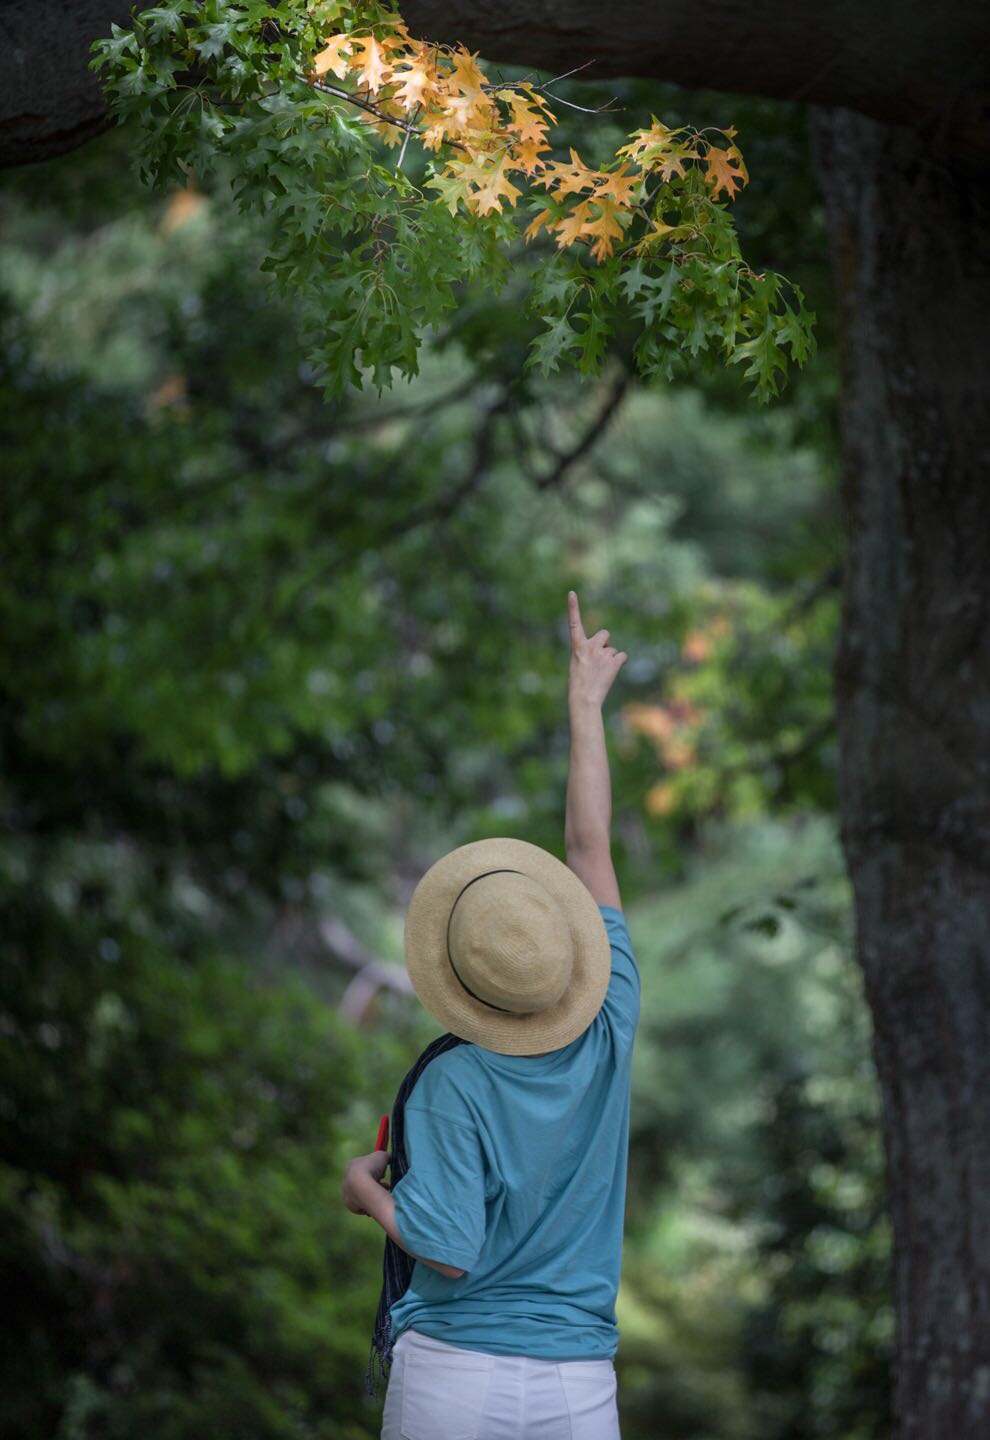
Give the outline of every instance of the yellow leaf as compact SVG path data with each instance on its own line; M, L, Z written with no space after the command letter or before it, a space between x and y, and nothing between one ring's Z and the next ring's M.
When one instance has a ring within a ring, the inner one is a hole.
M493 211L501 213L502 207L501 201L505 198L514 208L516 200L522 192L509 181L505 173L507 163L509 156L505 151L494 166L485 167L477 163L467 168L464 173L479 187L469 198L468 203L476 213L483 215Z
M506 95L512 112L511 128L524 140L545 141L547 129L550 122L556 123L556 117L547 110L545 116L539 113L528 96L516 90L498 92L502 95Z
M674 732L676 721L666 706L637 702L628 702L621 710L624 722L631 731L645 736L655 741L664 740Z
M595 198L603 195L610 196L619 204L626 205L632 202L632 198L642 183L642 175L629 173L628 165L623 165L618 170L610 172L600 172L602 178L596 181Z
M460 136L474 126L479 118L477 101L469 95L446 94L442 101L444 109L445 127L447 135Z
M661 150L667 148L671 142L670 137L680 132L666 126L654 116L651 116L652 124L650 130L640 129L634 132L629 142L616 151L617 156L627 156L631 159L638 159L648 150Z
M391 95L385 98L379 98L377 104L383 115L391 116L401 124L390 124L388 120L370 119L363 122L380 137L389 148L394 148L403 142L407 133L402 127L406 122L404 111L394 103L394 99Z
M584 165L577 152L570 148L571 164L556 162L547 166L542 181L548 190L555 186L558 197L592 188L600 173Z
M644 162L644 168L648 168L651 172L657 170L664 181L668 182L675 174L684 179L686 172L682 157L683 151L677 151L659 157L648 163Z
M375 93L391 75L391 70L385 53L378 41L373 35L362 39L352 39L356 51L361 52L355 59L353 66L371 93Z
M437 151L448 138L449 133L448 126L449 118L445 110L430 108L426 114L425 121L420 130L420 140L426 149Z
M394 97L408 113L421 104L424 108L436 100L440 92L435 62L431 47L423 44L417 46L407 58L409 62L406 69L393 71L393 79L399 84Z
M351 63L345 57L350 56L352 49L352 36L345 34L339 34L331 37L326 46L314 59L312 73L319 77L330 71L342 79L346 78Z
M580 233L595 237L590 252L599 261L612 255L614 250L613 240L624 237L624 229L618 218L618 208L613 200L605 196L594 195L592 203L598 207L601 213L588 221L581 228ZM628 217L628 212L623 212Z
M748 174L740 152L737 146L731 145L724 150L711 144L706 157L706 180L713 183L713 198L717 198L720 192L724 189L729 199L733 199L737 189L741 189L748 180Z
M487 96L481 87L488 82L485 76L476 63L477 52L468 52L464 46L460 45L452 57L453 69L449 79L464 95L487 102Z
M553 220L554 216L554 212L550 209L544 209L537 214L531 223L524 232L524 238L527 242L535 237L544 226L547 226L549 221Z
M586 200L577 204L568 216L560 220L553 226L547 228L555 231L556 242L559 248L575 243L582 231L591 214L591 202Z
M542 170L543 164L539 157L541 152L549 150L550 146L531 139L525 139L513 149L513 168L518 168L528 175L534 176Z

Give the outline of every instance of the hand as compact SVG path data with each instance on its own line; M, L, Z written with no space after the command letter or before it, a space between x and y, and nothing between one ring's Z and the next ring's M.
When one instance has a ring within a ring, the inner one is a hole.
M366 1187L370 1180L380 1183L385 1190L392 1188L381 1179L391 1159L391 1151L379 1151L355 1157L348 1161L345 1170L341 1193L346 1206L353 1214L364 1215L368 1213L360 1204L362 1187Z
M616 676L628 658L627 652L619 652L608 645L609 631L603 628L589 638L584 633L577 596L574 591L568 591L568 618L570 635L569 698L589 701L601 705L606 697Z

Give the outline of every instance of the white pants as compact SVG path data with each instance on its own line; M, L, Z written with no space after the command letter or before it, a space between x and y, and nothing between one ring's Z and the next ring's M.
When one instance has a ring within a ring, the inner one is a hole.
M483 1353L450 1345L409 1328L401 1334L395 1345L384 1407L381 1440L620 1440L616 1398L616 1376L612 1359L556 1361L520 1356Z

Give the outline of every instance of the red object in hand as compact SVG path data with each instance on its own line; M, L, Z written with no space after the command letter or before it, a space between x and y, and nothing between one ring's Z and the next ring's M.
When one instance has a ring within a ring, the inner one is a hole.
M381 1118L375 1147L375 1151L382 1151L388 1149L389 1126L389 1114L384 1114Z

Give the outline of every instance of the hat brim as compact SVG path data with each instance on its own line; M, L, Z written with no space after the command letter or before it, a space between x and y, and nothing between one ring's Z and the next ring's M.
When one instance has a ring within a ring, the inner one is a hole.
M581 880L564 863L540 847L515 838L497 837L468 843L443 856L423 875L410 901L405 921L404 940L406 963L415 992L426 1009L453 1034L491 1050L508 1055L546 1053L568 1044L585 1030L603 1005L611 974L611 952L607 932L598 905ZM447 946L447 927L452 908L465 885L486 872L501 869L518 870L542 884L558 904L572 934L575 964L567 991L553 1007L531 1015L506 1015L473 998L462 986L451 966Z

